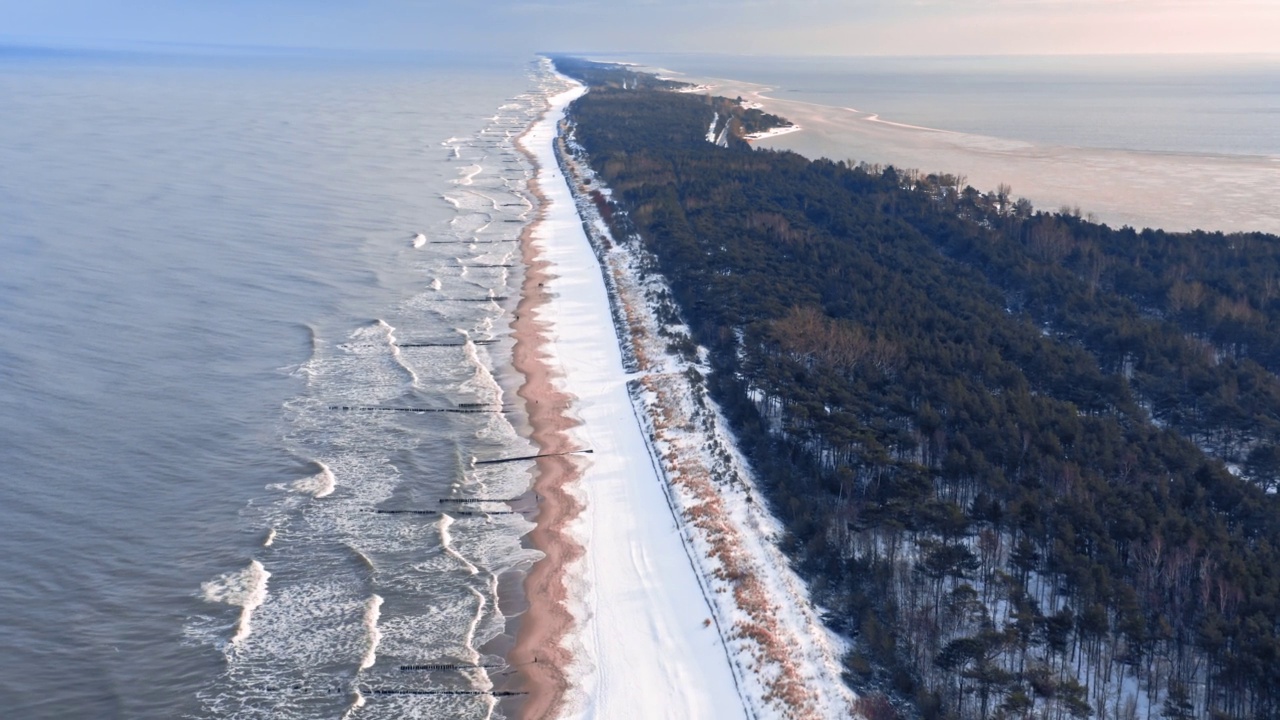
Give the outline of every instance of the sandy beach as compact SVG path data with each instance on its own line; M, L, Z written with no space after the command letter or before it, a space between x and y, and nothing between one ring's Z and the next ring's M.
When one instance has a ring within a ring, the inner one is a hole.
M565 566L581 556L583 549L566 532L566 526L582 509L566 488L580 477L573 455L541 457L536 460L533 492L538 502L537 524L526 540L546 555L531 568L523 583L528 606L521 618L515 644L507 660L517 671L516 687L527 694L516 706L517 717L533 719L555 716L567 690L566 670L572 658L562 644L574 621L566 606ZM541 455L577 450L567 432L579 423L569 415L572 398L553 383L555 371L544 356L550 327L538 314L546 299L544 287L552 278L549 264L532 240L544 220L549 202L540 185L545 179L537 156L526 144L532 130L549 115L558 116L559 111L553 103L544 116L521 135L516 144L535 169L528 191L537 200L536 218L521 232L520 245L525 274L513 323L513 368L525 378L516 394L524 401L533 442Z
M820 626L803 586L774 544L780 528L761 506L750 501L751 479L741 459L728 463L736 442L713 413L697 415L692 406L715 407L703 390L686 386L690 372L667 346L649 295L631 250L610 239L586 189L599 186L591 171L567 153L557 127L567 105L585 91L579 87L551 98L547 114L524 134L520 145L537 167L538 219L526 231L523 249L528 268L516 322L515 364L525 379L518 392L528 407L531 435L541 453L587 450L592 453L541 459L533 488L541 502L530 544L545 553L523 582L529 609L516 622L516 645L507 658L518 674L500 689L528 693L504 702L503 711L520 718L696 719L845 717L850 698L839 679L839 642ZM737 478L719 485L711 477Z
M540 218L526 233L525 253L530 264L517 324L516 364L527 377L519 392L528 406L530 426L540 452L588 449L594 454L547 459L539 466L534 488L542 501L530 542L545 554L524 581L528 608L518 623L515 648L507 657L519 674L510 689L529 693L510 713L519 717L716 719L748 716L722 636L707 622L712 615L698 570L670 508L661 471L655 463L645 429L634 412L628 384L635 377L624 365L605 280L569 187L557 163L554 144L564 107L584 91L579 87L551 98L548 113L525 134L521 144L537 163Z
M873 108L840 107L778 98L776 87L722 78L687 77L664 69L676 79L708 87L712 95L741 98L797 124L803 129L752 141L756 147L793 151L810 158L862 161L965 176L977 190L992 191L1001 183L1011 184L1015 196L1028 198L1038 209L1055 211L1064 206L1075 208L1113 226L1156 227L1176 231L1197 229L1280 233L1280 215L1272 198L1280 162L1265 157L1147 152L1050 145L909 125L878 116Z

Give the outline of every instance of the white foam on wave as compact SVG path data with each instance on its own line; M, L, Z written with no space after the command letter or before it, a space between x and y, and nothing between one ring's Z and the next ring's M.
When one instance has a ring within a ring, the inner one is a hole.
M395 336L395 328L379 318L377 322L378 327L384 329L386 333L386 341L391 352L392 357L395 363L405 371L410 379L410 385L417 387L419 384L419 378L417 374L404 360L401 355L401 351Z
M321 345L319 334L315 327L309 324L304 325L308 333L309 345L311 350L310 359L295 367L291 370L290 374L299 377L305 377L308 383L314 378L317 372L315 365L315 360L319 349Z
M244 569L223 574L216 579L202 584L201 588L204 599L209 602L222 603L241 607L241 611L237 624L237 631L230 641L231 646L238 647L249 637L252 631L251 621L254 611L265 602L267 595L267 587L270 574L260 562L255 559Z
M434 160L444 174L431 189L450 205L435 224L404 227L397 242L410 241L420 273L410 287L413 297L342 330L326 325L329 341L312 331L312 357L296 372L307 381L301 395L284 403L286 448L304 463L322 457L324 465L303 464L282 482L268 504L253 506L254 534L272 565L269 590L239 592L248 609L240 628L230 627L238 610L227 608L193 617L187 633L202 644L221 648L227 659L227 673L198 696L207 716L267 720L299 720L314 710L315 694L329 688L333 717L496 717L494 697L364 696L361 690L384 683L400 658L428 662L441 656L483 662L482 647L506 630L497 596L497 578L514 568L527 569L541 554L518 541L533 525L523 516L497 515L484 519L371 514L406 483L392 458L408 456L428 462L442 452L483 458L525 454L527 443L500 413L449 417L447 423L406 422L404 414L332 411L333 405L384 406L407 404L405 374L412 367L426 397L456 398L459 385L471 381L489 388L490 373L467 366L470 361L493 369L498 351L464 342L465 336L492 339L497 333L477 334L477 326L491 331L504 320L501 307L491 302L439 303L442 296L472 299L506 293L509 272L496 267L476 268L461 280L450 256L458 253L483 266L518 262L516 213L528 214L528 168L509 161L514 155L496 127L483 148L453 137ZM512 463L431 476L418 491L441 495L452 480L465 486L453 493L460 497L516 497L527 489L528 469ZM465 361L454 347L438 350L400 349L396 336L435 337L454 328L464 335L445 342L469 344ZM480 668L461 675L477 691L492 688L487 673ZM457 242L454 252L436 252L437 241ZM205 594L229 598L232 590L218 588ZM243 647L232 649L226 639L234 633ZM343 493L324 477L343 478ZM441 552L421 552L439 541ZM425 600L404 605L402 596ZM384 596L393 606L383 615ZM473 242L482 250L463 250ZM397 323L374 321L380 315Z
M359 559L365 570L371 573L376 572L377 568L372 558L357 547L349 543L345 543L346 545L355 555Z
M364 670L373 666L376 662L376 653L382 634L378 626L378 622L380 618L380 609L385 601L381 596L374 594L369 599L366 605L364 616L364 626L366 630L368 639L366 651L361 661L360 669Z
M484 361L479 355L478 347L468 336L464 344L464 357L473 370L472 377L460 384L461 390L473 393L486 403L495 404L501 403L503 394L501 387Z
M463 177L453 181L456 185L468 186L472 185L476 176L483 172L483 166L477 163L468 167L466 172Z
M294 481L289 487L292 491L310 494L316 498L323 498L331 495L336 486L336 478L330 467L322 462L316 460L316 464L320 467L320 471L314 475Z
M491 227L494 221L494 216L489 212L471 209L459 210L457 215L449 221L449 226L452 230L456 238L461 239L470 234L473 242L478 240L476 236L485 232Z
M446 514L442 514L441 519L438 525L442 549L446 554L455 559L466 568L469 573L473 575L480 573L478 568L463 556L453 547L452 538L450 531L450 527L456 522L454 518Z
M366 705L367 700L358 687L353 690L355 696L352 704L344 714L341 720L347 720L353 717L355 713Z
M488 202L492 210L496 211L501 210L498 201L494 198L488 195L472 190L468 190L469 193Z
M471 654L471 659L473 663L479 664L481 656L476 647L476 637L478 629L485 616L485 611L488 604L487 598L473 587L467 588L477 601L475 613L467 629L464 639L464 645Z
M308 433L319 432L318 437L339 437L344 432L370 430L381 422L366 415L335 417L328 409L336 400L355 405L373 405L389 402L404 395L407 390L420 388L420 380L411 357L403 355L396 336L396 328L379 319L355 328L345 341L335 346L339 353L331 354L322 351L306 363L313 369L308 375L308 385L313 391L311 400L286 403L287 407ZM304 453L314 457L319 450L329 460L333 454L317 448ZM337 475L344 476L344 486L349 485L349 478L334 465Z
M441 143L442 146L449 148L452 158L460 158L461 154L461 148L467 141L463 139L454 137L451 137Z

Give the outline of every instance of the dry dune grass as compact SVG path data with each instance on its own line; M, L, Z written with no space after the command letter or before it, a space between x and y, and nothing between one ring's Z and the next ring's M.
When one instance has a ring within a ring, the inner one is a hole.
M744 617L732 626L732 637L748 641L753 645L752 656L767 690L764 700L784 710L788 717L807 718L816 716L812 696L791 656L790 646L777 618L777 607L770 602L769 593L744 548L739 532L730 518L701 447L691 447L690 436L678 430L693 422L686 414L680 398L696 391L682 374L649 375L640 381L653 399L651 420L657 445L666 449L661 456L667 478L682 491L685 498L681 512L686 522L696 528L717 566L714 572L718 592L731 588L735 604Z

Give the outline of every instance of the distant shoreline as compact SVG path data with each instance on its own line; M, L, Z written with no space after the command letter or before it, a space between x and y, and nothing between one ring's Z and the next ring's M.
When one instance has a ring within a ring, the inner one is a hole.
M1040 210L1078 209L1113 227L1158 228L1170 231L1280 232L1280 214L1273 201L1276 174L1280 158L1264 155L1242 155L1081 147L1032 142L894 121L876 110L777 98L773 93L779 86L682 72L646 64L645 68L704 88L709 94L736 97L793 122L803 130L750 139L756 147L796 152L811 159L849 160L965 176L978 191L990 191L1007 182L1016 197L1026 197Z

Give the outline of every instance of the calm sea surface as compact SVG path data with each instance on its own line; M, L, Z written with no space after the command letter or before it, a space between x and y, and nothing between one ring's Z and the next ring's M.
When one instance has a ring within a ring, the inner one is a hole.
M875 113L888 121L1042 144L1136 151L1280 156L1280 56L1096 56L773 58L742 56L639 56L640 60L698 77L729 78L774 86L771 96Z
M528 468L508 465L477 471L470 460L526 453L528 446L502 412L410 413L356 408L502 409L509 301L519 278L515 239L530 210L523 193L529 171L510 141L538 109L545 78L530 58L251 56L247 57L47 52L0 48L0 646L0 716L17 718L338 717L367 701L361 717L490 717L492 700L483 696L393 694L386 691L489 689L491 668L434 672L400 670L401 665L495 665L504 627L498 589L534 558L518 541L528 524L521 515L469 514L450 497L516 497L528 486Z
M959 175L979 190L993 190L1002 182L1043 210L1074 206L1113 226L1280 232L1280 209L1273 200L1280 162L1280 56L1149 56L933 58L797 58L672 55L625 57L712 84L718 93L760 97L765 107L796 122L804 130L758 142L763 147L792 150L807 156L871 162Z

